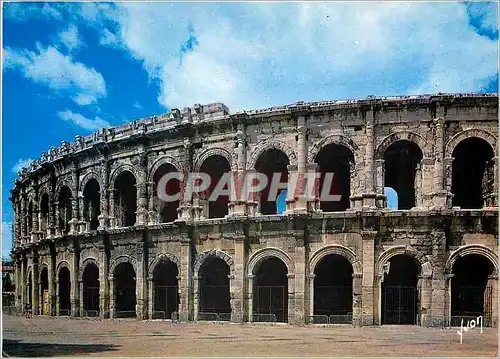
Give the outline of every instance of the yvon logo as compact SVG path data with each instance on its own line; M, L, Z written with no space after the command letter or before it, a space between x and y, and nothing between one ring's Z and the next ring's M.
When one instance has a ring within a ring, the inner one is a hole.
M473 319L467 322L467 326L465 328L463 325L464 321L462 318L460 329L457 333L460 337L460 342L462 345L463 339L463 332L468 332L469 329L472 329L476 327L476 325L480 325L480 332L483 333L483 318L482 316L478 316L475 320Z

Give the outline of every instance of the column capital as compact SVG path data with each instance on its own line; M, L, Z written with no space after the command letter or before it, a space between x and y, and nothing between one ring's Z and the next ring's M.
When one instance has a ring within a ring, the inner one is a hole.
M438 117L434 119L433 118L433 123L436 128L438 127L442 127L444 125L445 121L444 117Z

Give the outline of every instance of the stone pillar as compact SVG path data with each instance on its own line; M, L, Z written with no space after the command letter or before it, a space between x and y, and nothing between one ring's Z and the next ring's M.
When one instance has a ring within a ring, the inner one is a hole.
M486 313L491 315L491 318L483 318L483 322L487 319L491 321L491 325L494 327L498 326L498 284L498 274L488 275L487 287L491 292L491 298L488 292L485 297L485 301L484 306Z
M141 149L142 151L139 155L139 164L137 186L137 208L136 225L146 225L148 222L148 200L146 188L147 176L147 156L145 150Z
M375 171L376 183L376 202L378 208L387 208L386 197L384 193L385 181L385 161L382 159L377 159L375 162L376 167Z
M105 246L103 245L99 247L99 256L100 260L98 264L99 268L99 310L101 318L105 318L109 316L110 294L110 288L111 286L108 282L108 276L109 264Z
M71 316L75 317L79 316L79 308L80 310L79 303L80 305L79 295L80 295L78 283L79 259L79 254L75 248L70 249L70 254L72 251L72 264L71 262L72 267L70 273L70 287L71 289L70 294L71 312Z
M200 283L201 277L197 274L199 273L194 273L193 276L193 320L196 321L198 320L199 306Z
M432 290L432 277L425 275L419 275L419 281L418 286L419 292L420 304L418 308L419 312L419 324L422 326L430 326L432 322L430 319L432 318L431 315Z
M115 204L116 194L117 196L116 190L110 188L108 192L109 198L109 226L112 228L118 227L118 220L117 215L119 215L118 213L114 213L116 212Z
M78 205L80 222L79 223L78 232L82 234L86 232L87 230L87 223L90 223L91 218L90 214L86 214L84 213L85 205L85 200L83 194L84 193L79 193L78 196L78 200L79 204ZM90 208L90 204L89 202L89 206Z
M27 272L27 265L26 260L23 256L21 259L21 275L22 279L21 284L21 300L22 308L20 309L24 310L24 306L26 305L27 301L27 281L28 277Z
M136 272L136 313L137 319L141 320L145 318L144 303L144 299L146 296L146 292L147 288L146 277L145 269L147 269L147 263L145 263L144 248L144 238L137 239L136 250L136 261L137 265ZM140 233L141 237L144 233Z
M451 321L451 314L452 280L455 275L451 273L447 273L443 281L435 283L433 279L433 290L436 286L438 291L437 295L444 294L443 298L441 301L434 295L434 291L432 297L433 301L432 306L433 318L440 314L443 315L444 317L444 324L450 327ZM438 301L437 304L444 304L443 308L438 308L438 306L434 301L435 297ZM445 290L441 289L441 284L444 284L444 289ZM441 309L441 314L438 310Z
M452 173L453 165L452 165L454 158L452 157L448 157L444 158L444 190L446 193L446 208L451 209L452 207L453 200L452 185Z
M36 241L40 238L38 237L39 231L39 202L38 189L37 185L35 185L34 190L33 206L32 221L32 226L31 239L32 241Z
M179 320L183 322L187 322L190 318L191 308L190 294L191 274L191 251L189 243L189 239L186 234L183 241L181 245L181 268L179 268L180 276L180 283L179 288L180 292L179 299L180 297L179 310ZM196 294L198 290L194 285L193 289Z
M26 201L23 195L23 199L21 201L21 212L20 216L21 226L21 233L20 237L22 245L24 242L24 238L27 234L26 222L26 218L27 214L26 213Z
M305 191L306 187L306 179L307 147L307 125L305 115L299 115L297 119L297 176L297 182L294 196L295 201L294 212L297 213L307 213L308 209L307 203L308 197Z
M78 173L75 168L72 173L72 184L71 211L71 220L69 221L70 227L70 234L77 234L79 230L78 227L79 220L78 219Z
M109 274L111 275L108 276L109 290L110 294L109 299L110 297L109 304L109 318L114 318L115 316L115 312L116 294L114 280L114 275Z
M230 280L231 310L232 308L231 319L232 322L240 323L245 321L245 307L244 303L245 281L245 264L246 260L245 249L245 236L243 231L238 231L233 239L235 248L234 261L234 271L233 276Z
M153 277L148 276L147 278L148 292L148 319L154 319L153 317L154 309L155 301L154 303L155 293L155 288L153 280Z
M184 138L184 150L182 155L183 177L180 188L180 199L178 211L178 216L179 220L186 221L190 221L193 217L193 210L192 205L191 198L185 198L186 186L188 186L188 175L192 169L192 143L190 138Z
M375 273L375 239L377 232L375 231L361 231L362 239L362 260L363 266L362 289L362 325L371 325L375 324L375 317L379 314L375 310L376 305L379 305L379 302L375 300L376 296L374 282L375 276L379 273Z
M23 310L22 294L23 282L23 273L22 262L20 258L16 256L16 258L15 265L16 263L15 272L15 306L19 311L19 309Z
M287 274L288 282L288 301L287 305L288 313L283 314L286 315L288 319L287 322L292 324L295 323L295 273L289 273Z
M62 234L60 227L60 211L59 202L57 201L54 202L55 214L55 236L61 236Z
M49 222L47 228L47 237L51 237L55 235L56 227L56 222L55 211L55 207L57 206L54 200L54 194L51 192L49 195L49 209L48 220Z
M248 320L249 322L253 322L253 294L254 276L253 274L249 274L246 278L247 288L246 295L246 299L248 311Z
M296 205L294 189L294 185L293 181L298 178L298 169L296 165L287 165L288 173L288 180L286 189L287 191L286 205L286 209L285 214L291 214L295 212L295 205ZM260 204L258 199L257 203L257 207L259 208L258 212L261 213ZM260 196L260 193L255 195ZM296 192L296 187L295 190Z
M98 216L99 224L99 228L97 229L103 230L109 226L109 212L110 208L109 197L109 172L108 163L105 158L101 163L101 168L102 184L100 200L100 215Z
M39 259L37 255L36 254L33 258L32 277L32 310L33 314L38 314L39 312L39 274L38 259Z
M56 311L55 309L56 316L59 316L60 314L60 297L59 293L60 291L59 285L59 281L57 277L56 277L55 281L56 293Z
M51 258L48 263L48 279L49 301L49 315L53 316L55 314L56 308L56 294L55 289L56 291L55 278L55 273L54 275L55 269L53 263L52 258Z
M306 265L307 263L304 244L303 230L301 234L295 234L301 237L296 243L301 243L301 245L296 247L294 255L295 259L294 286L293 294L294 298L293 304L294 308L289 308L289 312L291 312L294 318L293 321L294 324L306 324L306 316L308 316L308 308L306 308Z
M363 309L362 304L363 282L362 284L363 277L363 273L353 273L353 305L352 324L357 327L362 326L363 322Z
M158 214L155 209L155 201L158 196L157 195L155 191L155 183L153 182L148 182L146 183L147 187L147 191L149 199L148 206L148 225L154 225L158 223Z
M236 152L237 150L237 165L235 181L235 192L237 197L234 201L230 202L230 214L234 216L243 216L247 214L246 206L247 198L244 198L245 193L244 182L245 178L246 160L246 141L245 126L242 124L238 124L238 127L236 135L237 141Z
M422 208L424 206L423 197L423 178L422 163L417 163L415 170L415 179L414 186L415 200L415 204L414 209Z
M434 174L433 189L433 209L441 209L446 208L446 196L444 172L444 121L445 121L443 117L439 117L433 120L434 125L435 143Z
M370 108L365 115L366 124L365 128L367 140L365 150L365 161L364 165L365 171L365 186L363 195L363 207L373 209L376 205L376 197L374 178L375 173L374 162L375 161L374 154L375 142L374 129L374 113L373 108ZM360 163L355 165L360 166Z
M85 317L87 313L86 312L84 306L83 300L84 296L84 290L83 281L81 278L77 278L77 281L78 285L77 285L79 293L79 306L80 310L79 312L79 316L84 317Z

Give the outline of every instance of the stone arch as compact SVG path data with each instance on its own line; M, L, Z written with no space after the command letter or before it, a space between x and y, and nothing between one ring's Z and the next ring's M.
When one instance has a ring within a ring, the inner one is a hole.
M445 264L445 269L446 273L451 274L455 263L457 259L463 257L467 255L474 254L480 255L485 257L491 262L494 267L494 274L498 274L498 255L491 249L483 245L477 244L473 244L469 245L466 245L459 248L452 252L448 258Z
M427 141L419 134L415 132L406 130L404 131L399 131L391 134L385 137L378 146L376 150L376 160L383 160L385 152L392 144L402 140L406 140L415 143L420 149L424 157L428 157L427 145Z
M39 283L41 283L41 276L43 269L47 268L47 273L49 273L49 267L47 263L45 262L44 262L39 265L38 278Z
M268 248L264 248L257 251L249 258L248 263L248 275L252 276L258 268L258 267L262 262L264 260L271 257L275 257L279 259L286 265L287 271L289 275L294 274L294 265L289 255L279 248L270 247Z
M201 266L208 258L213 257L219 258L223 260L229 266L231 275L234 271L235 267L234 260L228 254L218 249L214 249L203 252L197 256L195 261L194 268L194 275L197 276L199 272Z
M415 250L408 246L400 245L389 248L384 251L379 257L376 263L375 273L379 275L383 275L384 268L383 268L390 258L394 257L394 256L403 254L413 257L419 269L420 275L427 277L432 277L432 265L423 254Z
M233 168L233 163L232 156L226 149L215 147L217 148L210 148L206 149L199 154L194 162L194 166L193 167L195 172L199 172L205 160L212 156L217 155L223 157L228 161L230 168Z
M165 164L169 164L173 166L177 171L182 172L183 172L183 168L180 162L178 161L173 157L168 155L164 155L154 161L149 171L148 176L148 182L152 182L155 174L158 169L163 165Z
M316 142L309 148L308 159L308 163L313 163L321 150L325 147L331 144L334 144L346 147L348 149L349 149L354 157L355 163L358 164L361 162L362 155L359 147L352 139L346 136L338 134L339 135L331 135Z
M65 177L64 177L60 179L59 179L56 185L55 190L56 198L58 197L62 189L62 187L67 187L69 190L72 198L73 197L76 195L73 192L72 181L69 179Z
M164 262L169 261L175 264L180 273L181 264L180 261L175 255L168 253L161 253L156 256L156 257L149 265L148 272L148 276L149 278L153 278L154 272L156 268L161 262L166 261Z
M114 279L115 271L117 266L122 263L131 263L136 274L137 276L137 265L136 258L135 260L132 256L126 255L122 255L117 257L112 261L112 262L110 266L108 274L108 278L112 280Z
M97 260L92 257L87 257L89 258L84 259L79 269L78 274L78 278L79 282L83 281L83 275L87 266L87 265L92 264L96 265L96 266L99 270L99 266Z
M466 129L456 134L450 138L445 147L445 157L452 157L453 152L457 145L463 140L474 137L482 139L488 143L492 148L494 156L498 156L497 139L495 136L487 131L479 129Z
M338 245L330 245L319 249L313 253L309 261L309 265L310 273L314 273L314 271L318 263L324 258L329 255L334 254L342 256L350 262L352 266L354 275L362 274L363 271L361 262L357 258L355 253L350 249L344 246Z
M38 205L40 209L41 208L41 204L43 196L46 194L47 194L49 198L49 203L50 201L50 196L51 196L49 188L45 185L39 189L39 201Z
M100 174L95 171L92 170L83 176L83 177L80 181L79 192L83 193L84 190L86 185L91 179L95 179L98 183L99 184L99 188L102 189L103 188Z
M270 149L276 149L283 152L287 157L289 161L289 165L297 165L297 157L293 149L285 143L277 140L264 140L266 141L259 142L253 149L248 157L246 168L247 170L254 169L257 161L262 154L266 151Z
M121 164L111 172L110 179L109 184L110 182L110 188L114 188L115 184L116 181L120 174L127 171L131 173L134 177L137 184L138 177L134 166L130 164Z
M71 274L71 269L70 264L65 260L63 260L59 262L56 268L56 278L60 277L59 276L59 273L62 268L66 267L70 272Z

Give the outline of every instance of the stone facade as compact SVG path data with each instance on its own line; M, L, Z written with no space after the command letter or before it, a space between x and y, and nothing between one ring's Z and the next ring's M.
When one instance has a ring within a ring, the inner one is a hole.
M487 259L492 267L487 281L492 290L493 319L497 317L496 295L498 268L498 143L498 95L457 94L307 103L232 113L222 104L200 105L102 130L51 149L19 174L11 198L14 209L14 250L16 261L17 304L21 307L31 300L35 313L42 313L42 283L49 295L48 314L59 315L60 271L65 267L70 270L70 315L83 315L83 285L85 268L92 262L98 269L99 312L101 316L116 316L115 301L121 287L114 284L117 266L130 263L134 271L136 315L139 319L152 318L154 310L154 270L159 263L173 262L178 270L178 317L183 321L200 319L200 269L208 258L221 258L229 269L231 320L235 322L252 321L255 274L261 263L269 257L279 258L286 266L287 322L304 323L314 315L314 280L316 265L328 255L340 255L352 265L352 320L355 325L382 324L382 284L388 261L399 254L411 257L418 268L418 324L441 325L451 316L451 284L454 262L469 255L478 255ZM330 143L345 148L353 155L349 165L349 208L341 211L321 211L318 197L288 195L286 212L279 215L261 215L257 201L233 201L228 204L228 214L222 218L208 218L201 199L179 202L176 221L161 223L155 190L155 173L166 163L181 172L200 171L205 161L215 155L225 158L233 175L254 170L261 155L274 148L287 156L289 173L302 174L319 169L315 158ZM453 204L453 165L455 148L470 138L479 139L491 147L493 168L491 189L483 191L484 205L480 208L461 208ZM414 205L407 209L393 210L386 208L386 150L403 141L417 145L421 152L414 178ZM116 184L123 173L131 173L129 191L135 191L135 223L131 223L119 213L122 204ZM99 195L94 203L87 198L86 186L91 179L97 181ZM99 215L94 226L88 214L97 202ZM48 279L40 279L44 269Z

